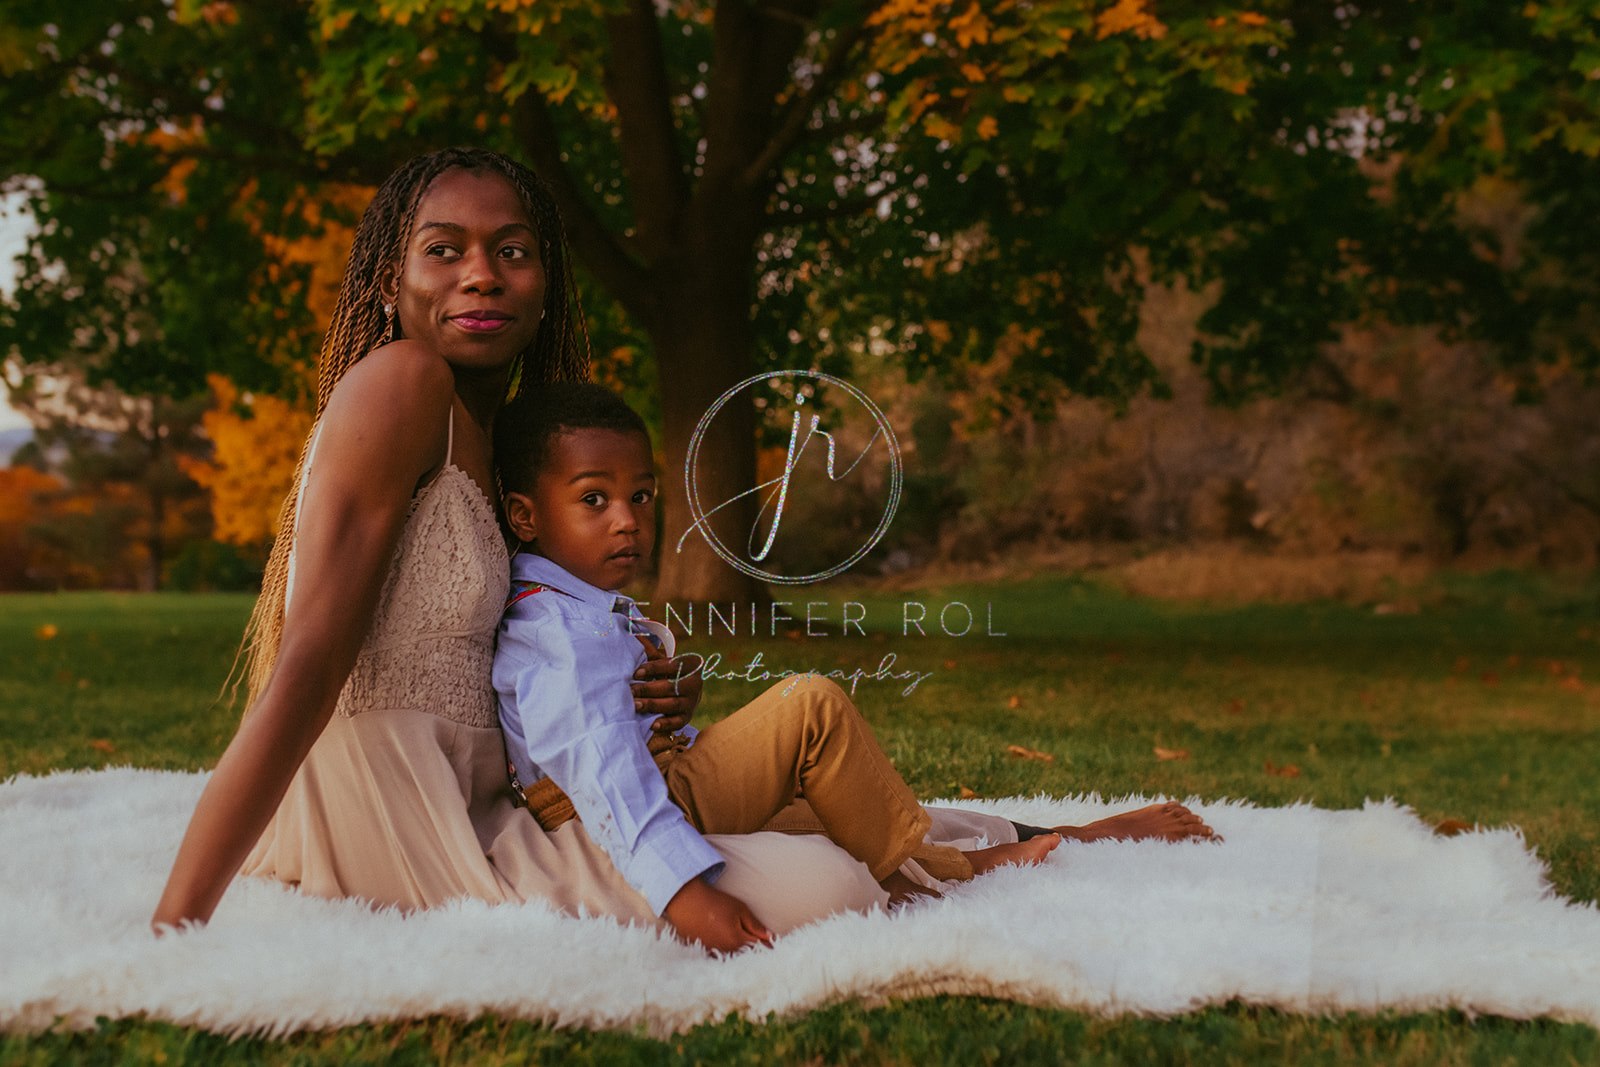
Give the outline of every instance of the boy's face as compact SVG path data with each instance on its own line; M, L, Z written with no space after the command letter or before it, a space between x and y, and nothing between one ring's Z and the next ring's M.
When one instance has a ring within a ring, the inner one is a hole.
M551 439L549 453L530 494L507 493L507 516L514 533L524 542L532 542L534 549L580 579L602 589L616 589L632 581L652 550L655 528L655 478L648 438L636 432L601 429L563 430Z

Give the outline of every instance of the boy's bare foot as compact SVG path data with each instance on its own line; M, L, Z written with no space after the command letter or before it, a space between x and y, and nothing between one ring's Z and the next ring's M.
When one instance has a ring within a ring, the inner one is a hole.
M920 899L941 899L942 895L936 891L914 881L897 870L879 882L880 886L889 893L889 909L893 910Z
M1159 803L1096 821L1081 827L1061 826L1052 829L1066 838L1085 842L1110 839L1140 840L1153 838L1171 841L1215 838L1214 832L1203 820L1180 803Z
M1026 841L998 845L965 853L972 866L975 875L982 874L1004 865L1031 865L1041 863L1049 853L1061 843L1062 837L1057 833L1049 833L1035 836Z

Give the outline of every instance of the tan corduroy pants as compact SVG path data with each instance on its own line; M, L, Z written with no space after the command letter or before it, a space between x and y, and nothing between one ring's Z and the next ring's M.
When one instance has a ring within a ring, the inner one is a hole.
M778 683L725 719L701 729L692 747L656 756L672 799L699 831L710 834L742 834L768 829L794 833L823 833L867 868L879 882L911 858L939 880L963 880L973 876L967 856L952 847L925 843L931 820L880 747L871 729L843 689L829 679L799 675ZM554 813L549 796L536 801L534 789L528 792L536 812Z

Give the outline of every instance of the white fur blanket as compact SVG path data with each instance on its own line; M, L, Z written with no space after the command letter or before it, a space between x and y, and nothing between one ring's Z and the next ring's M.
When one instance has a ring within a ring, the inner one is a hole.
M736 1012L753 1018L797 1013L843 999L967 992L1101 1013L1174 1013L1235 998L1297 1012L1456 1009L1518 1017L1546 1015L1600 1025L1600 911L1553 895L1541 864L1514 830L1488 830L1444 839L1394 803L1369 803L1363 810L1265 809L1228 801L1194 805L1227 838L1223 844L1104 843L1061 846L1043 868L1001 870L903 912L842 915L797 931L771 949L716 960L654 933L605 920L565 918L540 905L492 907L469 903L407 917L305 897L257 879L236 883L209 928L157 940L145 925L205 776L124 769L15 778L0 785L0 1028L91 1027L96 1016L146 1016L231 1033L270 1033L430 1015L499 1014L568 1026L641 1027L658 1036ZM1040 824L1083 821L1140 800L1020 798L972 805Z

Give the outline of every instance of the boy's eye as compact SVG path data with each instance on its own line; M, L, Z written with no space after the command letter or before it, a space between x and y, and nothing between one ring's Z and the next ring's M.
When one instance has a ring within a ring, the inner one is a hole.
M604 505L605 499L604 494L597 492L590 492L581 497L582 502L588 505L596 507Z
M654 490L644 489L636 492L633 496L633 502L636 504L645 504L653 500L654 494Z

